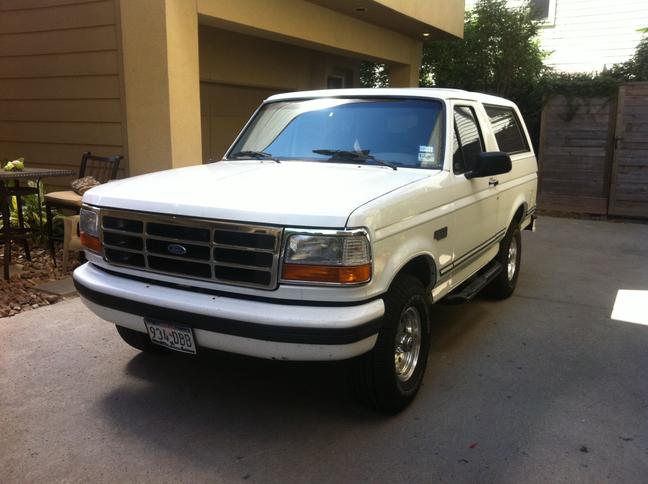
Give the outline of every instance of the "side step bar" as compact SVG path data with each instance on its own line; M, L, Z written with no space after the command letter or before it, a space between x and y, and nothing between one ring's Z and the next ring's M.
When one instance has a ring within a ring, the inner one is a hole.
M500 274L503 269L502 265L497 261L493 261L484 272L475 276L469 281L450 293L439 302L440 304L453 305L461 304L469 301L475 297L478 293Z

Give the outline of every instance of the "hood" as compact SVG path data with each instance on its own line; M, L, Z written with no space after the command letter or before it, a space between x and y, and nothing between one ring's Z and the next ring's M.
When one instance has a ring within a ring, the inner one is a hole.
M350 213L359 206L398 188L436 173L436 171L413 169L393 169L383 166L291 161L285 161L279 164L269 160L235 160L169 170L115 181L93 188L84 195L84 202L97 206L216 219L288 226L331 227L343 228Z

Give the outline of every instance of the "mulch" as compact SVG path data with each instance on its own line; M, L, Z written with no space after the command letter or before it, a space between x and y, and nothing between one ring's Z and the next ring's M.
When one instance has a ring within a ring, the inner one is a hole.
M48 294L34 289L34 287L43 283L68 277L71 273L80 263L78 257L71 254L67 270L63 270L60 266L62 262L62 249L57 250L57 265L55 269L48 250L44 247L32 246L31 251L31 261L27 260L22 248L12 244L12 257L11 262L17 269L9 281L3 279L0 271L0 318L8 317L26 311L58 302L65 298L52 294ZM0 269L2 269L4 261L2 256L4 248L3 244L0 244Z

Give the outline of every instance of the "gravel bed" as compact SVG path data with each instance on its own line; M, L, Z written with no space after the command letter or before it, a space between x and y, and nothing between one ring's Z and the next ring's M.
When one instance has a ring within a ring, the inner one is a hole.
M79 259L71 253L68 269L64 271L60 266L62 262L62 249L57 250L57 261L58 267L54 267L48 250L38 246L31 246L31 261L27 260L21 247L14 243L12 247L12 266L16 268L10 280L4 280L0 271L0 318L12 316L21 312L56 303L65 298L35 290L34 286L47 282L68 277L79 264ZM0 244L0 270L3 266L4 260L2 256L4 248L3 244Z

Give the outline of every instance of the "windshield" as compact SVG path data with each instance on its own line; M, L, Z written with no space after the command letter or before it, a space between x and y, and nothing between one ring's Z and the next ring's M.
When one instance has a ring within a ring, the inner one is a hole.
M272 157L276 160L300 160L330 162L380 164L395 167L441 169L443 163L442 148L443 128L442 104L436 100L362 98L357 99L337 98L319 98L317 99L274 102L264 105L228 154L228 158L250 158Z

